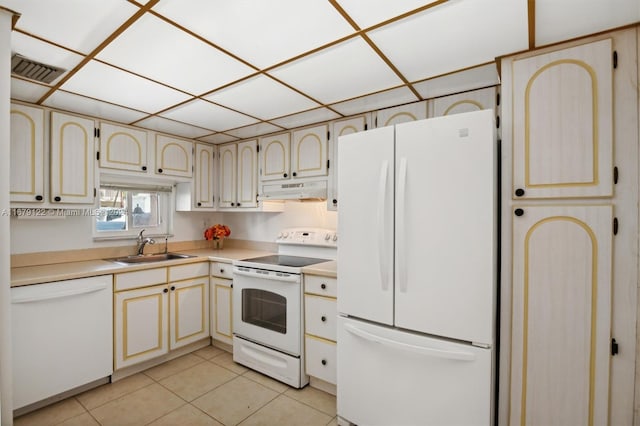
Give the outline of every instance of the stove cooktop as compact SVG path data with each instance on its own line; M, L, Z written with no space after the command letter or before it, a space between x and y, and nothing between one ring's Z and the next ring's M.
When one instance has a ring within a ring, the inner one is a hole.
M263 264L283 266L294 267L303 267L328 261L328 259L306 257L286 255L270 255L253 258L242 259L243 262L253 262Z

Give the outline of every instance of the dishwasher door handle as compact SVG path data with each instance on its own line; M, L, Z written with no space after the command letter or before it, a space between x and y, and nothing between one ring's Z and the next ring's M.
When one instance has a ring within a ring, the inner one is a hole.
M42 294L36 296L20 297L13 298L11 304L18 304L33 303L55 299L64 298L87 294L96 292L106 290L109 286L105 284L100 285L65 291L61 291Z

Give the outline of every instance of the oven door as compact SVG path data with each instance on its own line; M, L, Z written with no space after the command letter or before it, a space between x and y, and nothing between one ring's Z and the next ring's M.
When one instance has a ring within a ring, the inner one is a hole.
M236 335L295 356L301 356L301 325L302 321L301 306L302 300L301 279L299 274L284 273L243 267L233 267L233 330Z

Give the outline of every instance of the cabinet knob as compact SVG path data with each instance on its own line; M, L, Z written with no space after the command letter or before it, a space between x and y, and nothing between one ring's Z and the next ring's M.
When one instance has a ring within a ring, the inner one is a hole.
M59 202L61 201L61 197L60 196L56 196L55 198L54 196L54 200L55 202Z
M166 287L164 290L163 288L163 293L168 293L168 289Z
M328 362L324 359L321 360L322 365L326 365L327 363Z
M518 209L515 209L514 214L519 217L524 215L524 210L520 208L516 208Z
M201 207L202 203L200 202L198 202L197 205L199 207Z
M224 273L224 269L220 269L220 272L221 274Z
M337 199L333 199L332 201L333 205L337 205L338 202Z
M322 322L326 322L327 319L326 316L322 316L321 319Z
M148 170L147 169L147 166L143 166L140 168L144 171Z
M294 177L298 176L297 175L297 172L293 172L292 175Z
M236 205L235 204L233 201L231 204L232 207Z
M175 291L175 286L172 286L170 287L171 291Z
M285 172L283 175L284 178L287 178L288 176L287 172L286 174Z
M163 169L161 168L159 168L158 171L158 173L163 173Z
M321 284L321 289L326 289L326 284L324 283Z
M34 198L38 201L42 201L43 200L43 196L42 195L38 195Z
M520 188L517 188L515 191L515 195L519 197L522 197L525 193L524 189Z

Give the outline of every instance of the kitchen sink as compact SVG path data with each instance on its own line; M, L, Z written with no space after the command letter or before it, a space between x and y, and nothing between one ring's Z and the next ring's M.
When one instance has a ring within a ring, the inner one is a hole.
M196 256L178 253L163 253L161 254L135 255L109 259L108 260L119 263L131 264L146 263L150 263L170 260L192 258Z

